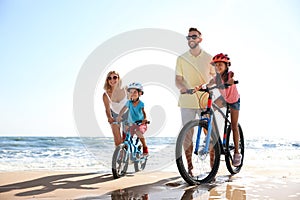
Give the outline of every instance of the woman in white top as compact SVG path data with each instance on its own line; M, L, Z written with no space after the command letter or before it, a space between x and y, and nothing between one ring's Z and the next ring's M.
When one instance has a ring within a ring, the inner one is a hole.
M120 125L118 124L113 124L111 123L116 122L116 118L117 118L120 111L126 103L128 99L127 96L126 88L120 88L122 87L122 83L119 74L115 71L110 71L107 75L104 87L105 92L103 94L103 100L105 108L106 115L109 123L111 124L112 132L113 132L115 145L117 146L122 143L122 139L120 131ZM127 118L128 113L126 113L122 118L126 120Z

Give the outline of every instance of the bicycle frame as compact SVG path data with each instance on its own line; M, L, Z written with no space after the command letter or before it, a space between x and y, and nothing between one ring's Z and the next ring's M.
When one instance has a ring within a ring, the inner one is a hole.
M144 156L141 150L141 146L139 142L140 140L137 136L134 139L135 132L131 133L132 129L131 128L132 126L141 124L142 122L143 121L138 121L134 123L122 123L122 128L125 132L125 125L126 127L126 136L124 140L121 144L117 146L113 154L112 163L112 169L113 177L115 178L119 178L126 175L127 170L129 164L134 164L135 173L136 172L140 171L145 168L148 155ZM113 122L116 124L120 124L120 122ZM151 123L148 120L147 123Z
M225 158L226 166L229 172L233 175L240 172L242 165L243 167L244 151L244 141L243 132L239 123L238 126L239 135L238 142L238 150L235 146L236 140L231 128L230 111L229 104L226 104L225 111L221 105L219 108L217 102L213 104L212 97L214 93L213 89L222 89L226 88L226 84L218 85L207 88L201 88L199 91L208 93L208 100L206 108L202 110L197 118L186 123L181 129L176 142L176 162L179 172L182 177L188 184L193 185L205 183L209 183L214 180L215 176L217 175L220 163L220 156L223 154ZM242 155L241 165L235 166L234 167L233 162L236 151L237 149ZM192 94L196 91L193 89L187 89L184 93ZM222 125L220 123L224 124L224 133L220 134L223 129ZM222 120L218 120L219 116L223 118ZM235 80L233 84L238 84ZM219 112L220 116L216 113Z
M229 110L230 112L228 105L226 105L226 113L225 115L222 111L216 104L212 103L212 98L213 92L209 91L208 103L207 104L206 110L201 112L200 116L200 120L205 121L207 121L208 125L208 129L207 131L205 145L203 154L204 153L208 153L209 151L209 147L213 125L217 135L218 141L219 142L221 147L225 146L226 140L226 130L228 126L228 124L230 125L231 123L229 119L228 120L229 114ZM214 112L212 108L220 113L224 119L224 129L223 140L221 140L221 135L220 135ZM196 141L196 145L195 147L194 154L198 155L199 150L200 138L202 129L199 125L198 129ZM221 148L221 154L225 154L226 153L224 149L225 148ZM208 118L203 116L208 115Z
M141 150L141 146L140 148L139 142L140 138L139 140L138 136L134 142L134 138L133 138L135 133L131 133L130 131L130 127L134 126L137 123L125 123L123 126L123 128L127 128L125 140L124 139L123 143L127 148L126 155L127 158L129 154L130 155L129 160L131 161L130 163L140 160L145 159L147 158L139 157L137 155L142 153Z
M123 144L127 146L127 157L129 153L130 155L130 157L129 158L131 162L134 162L138 160L145 159L147 158L145 158L139 157L139 158L135 155L140 152L141 154L141 150L139 144L138 146L139 140L138 136L134 142L134 138L133 140L134 133L131 134L130 129L131 126L133 126L133 124L127 124L128 126L128 130L126 132L126 136L124 141Z
M219 144L222 144L224 146L226 143L226 131L228 127L229 126L231 125L231 121L228 119L230 111L229 107L226 103L226 113L225 115L223 111L222 113L222 111L217 105L213 104L213 108L219 112L222 116L224 120L224 124L223 139L221 143ZM216 120L214 123L216 124ZM219 129L216 130L219 131ZM220 134L219 135L220 137Z

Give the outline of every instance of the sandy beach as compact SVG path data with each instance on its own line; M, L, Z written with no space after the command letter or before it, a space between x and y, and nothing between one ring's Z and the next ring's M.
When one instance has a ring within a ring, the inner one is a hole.
M192 186L187 185L176 171L171 172L165 171L157 171L134 173L130 173L125 177L114 180L111 173L105 173L74 171L44 171L40 170L32 171L22 171L0 172L0 199L83 199L152 199L156 200L163 199L235 199L240 200L247 199L300 199L300 179L299 162L290 161L289 163L284 163L280 165L273 165L268 162L258 166L250 165L245 165L242 171L234 176L230 176L223 161L221 164L220 169L215 182L206 185Z

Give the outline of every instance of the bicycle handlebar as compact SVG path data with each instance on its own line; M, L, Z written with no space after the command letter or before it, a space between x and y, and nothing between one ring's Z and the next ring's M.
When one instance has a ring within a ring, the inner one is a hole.
M134 124L139 125L141 125L143 121L144 120L137 120L139 121L135 121ZM150 121L146 121L146 124L150 124Z
M133 123L131 123L125 122L126 125L135 125L133 124L137 125L141 125L143 121L144 120L138 120ZM121 124L121 122L120 122L114 121L116 122L112 122L112 124ZM147 121L146 124L150 124L150 121Z
M211 90L216 89L224 89L230 87L232 84L225 83L225 84L216 85L212 87L201 88L201 89L197 91L208 92ZM187 89L186 92L182 93L183 94L192 94L196 91L193 89ZM233 85L234 84L238 84L238 81L234 81Z

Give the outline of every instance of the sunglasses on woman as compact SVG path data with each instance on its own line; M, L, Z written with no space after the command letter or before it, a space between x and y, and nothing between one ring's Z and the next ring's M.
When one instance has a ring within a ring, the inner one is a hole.
M118 76L116 76L110 77L110 76L106 79L111 80L113 79L114 80L118 79Z

